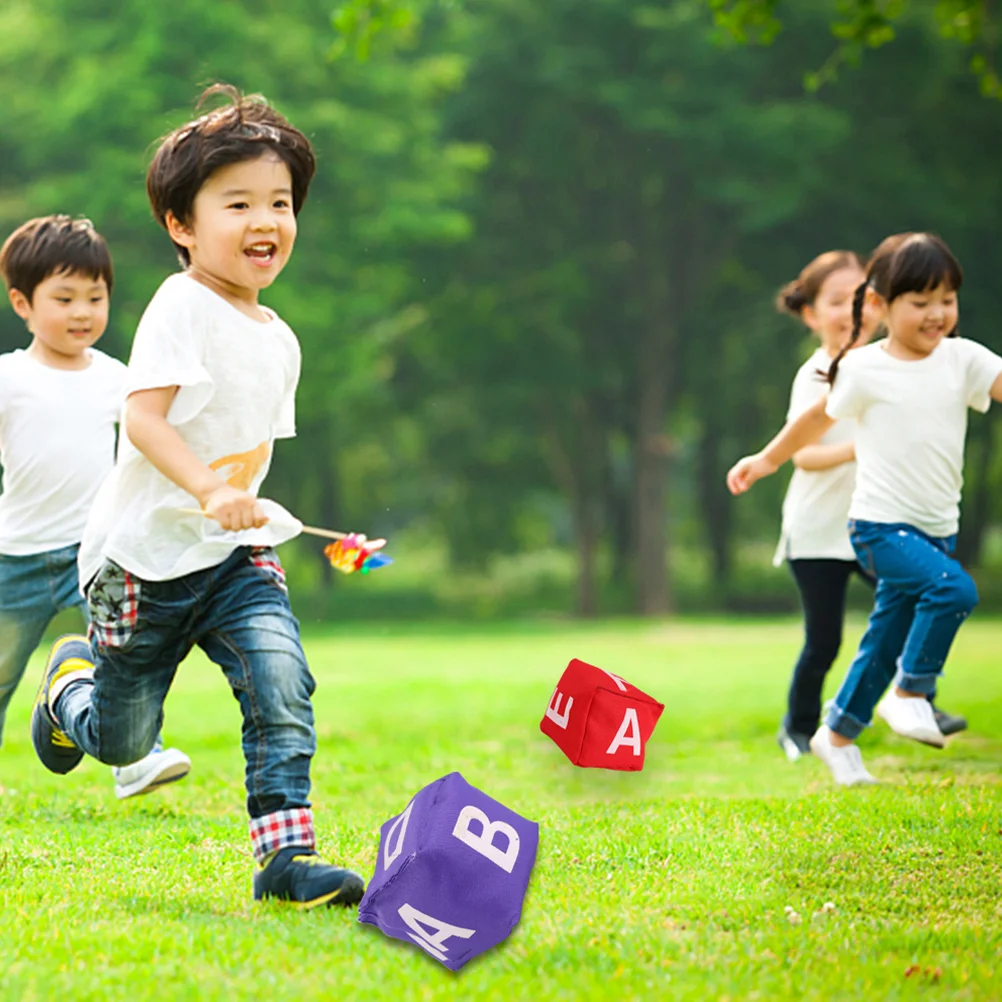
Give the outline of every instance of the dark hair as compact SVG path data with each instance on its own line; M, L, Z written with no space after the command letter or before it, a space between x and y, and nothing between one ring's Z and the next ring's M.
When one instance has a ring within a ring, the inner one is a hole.
M111 256L106 244L89 219L57 214L32 219L18 227L7 239L0 250L0 270L8 290L18 289L31 303L36 286L52 275L80 273L96 280L103 278L110 294L113 284L113 269Z
M217 83L202 92L197 109L216 94L227 97L229 102L174 130L162 138L147 173L147 192L155 219L167 229L166 218L169 211L184 225L190 224L196 195L214 171L224 166L257 159L269 150L275 152L288 166L292 178L293 212L298 216L317 166L310 141L259 95L243 96L237 88ZM191 263L187 249L175 243L182 265Z
M832 362L827 378L830 385L834 383L840 362L858 339L861 331L863 307L867 288L873 288L888 304L903 294L924 292L943 285L955 293L960 290L963 280L963 269L943 240L934 234L906 232L886 237L874 251L867 269L865 282L856 289L853 302L853 330L849 340ZM951 337L959 335L959 324L947 335Z
M782 287L777 295L776 308L781 312L785 312L800 318L805 307L814 303L824 283L832 274L845 268L865 269L865 261L853 251L833 250L821 254L807 264L796 279Z

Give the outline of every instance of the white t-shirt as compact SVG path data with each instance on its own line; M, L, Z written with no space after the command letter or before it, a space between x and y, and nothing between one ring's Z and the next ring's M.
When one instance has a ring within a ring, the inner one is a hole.
M38 554L80 542L94 495L114 464L116 426L124 398L125 365L98 350L89 348L90 366L81 370L60 370L43 364L23 349L0 356L0 464L4 468L0 499L0 553L15 556Z
M150 302L139 323L128 366L126 393L175 385L179 387L166 416L195 455L222 475L231 485L256 495L269 469L274 439L295 436L294 400L301 360L298 342L290 328L273 313L267 324L256 321L183 272L166 279ZM79 555L80 582L86 587L107 557L144 580L168 580L220 564L239 545L274 546L294 536L298 527L275 523L242 532L224 532L217 523L200 515L182 515L178 509L199 507L193 497L156 470L123 433L116 464L94 503Z
M855 418L859 423L856 437L857 477L849 514L851 518L880 523L906 523L937 539L951 536L958 531L964 446L968 407L985 413L990 405L990 389L1002 370L1002 358L978 343L962 338L947 338L925 359L906 361L892 357L879 342L856 350L843 359L826 407L828 415L836 419Z
M855 555L850 542L847 527L849 507L855 481L856 462L848 462L825 470L811 471L795 468L783 503L781 536L773 562L778 567L784 559L835 559L855 561ZM793 383L787 421L795 419L828 394L828 384L818 373L827 372L833 359L820 347L798 371ZM851 442L855 435L855 422L847 420L838 422L819 439L817 444L833 445Z

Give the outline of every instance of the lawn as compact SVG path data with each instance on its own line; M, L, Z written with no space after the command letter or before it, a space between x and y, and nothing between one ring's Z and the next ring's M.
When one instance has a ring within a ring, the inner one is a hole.
M371 876L382 822L401 811L417 789L452 770L541 826L540 850L519 926L508 941L453 975L428 956L357 923L353 909L297 913L252 903L236 707L219 672L198 655L184 665L167 704L166 738L192 755L194 770L185 782L119 805L106 768L90 760L66 778L47 774L33 756L27 726L40 657L15 698L0 759L0 1000L238 1000L585 999L999 999L1002 995L1002 622L975 618L961 632L942 689L942 704L969 717L972 729L939 752L899 739L879 724L860 742L867 765L885 782L876 788L836 789L817 760L786 764L773 740L800 628L795 621L554 624L470 628L379 626L343 633L307 633L306 646L318 684L314 797L321 851ZM667 704L640 774L575 769L537 729L554 684L573 655L618 673ZM833 682L839 680L863 622L854 620Z

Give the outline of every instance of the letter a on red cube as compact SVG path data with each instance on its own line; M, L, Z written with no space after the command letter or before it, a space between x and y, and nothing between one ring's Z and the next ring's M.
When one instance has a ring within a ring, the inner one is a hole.
M638 771L643 768L646 745L665 706L618 676L574 658L557 683L539 728L554 741L576 766Z

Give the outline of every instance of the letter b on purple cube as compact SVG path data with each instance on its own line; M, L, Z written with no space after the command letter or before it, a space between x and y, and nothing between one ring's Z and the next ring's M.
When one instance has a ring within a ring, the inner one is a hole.
M518 923L538 845L538 824L523 817L466 782L456 771L426 786L416 794L403 812L382 825L376 870L359 907L359 921L375 925L388 936L416 944L449 968L456 971L475 956L503 941Z

